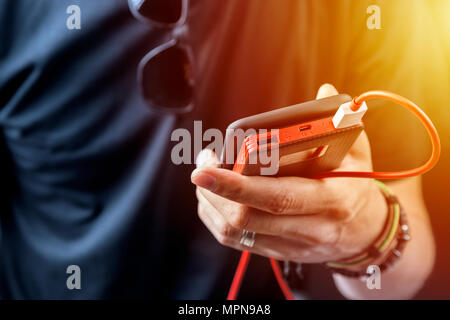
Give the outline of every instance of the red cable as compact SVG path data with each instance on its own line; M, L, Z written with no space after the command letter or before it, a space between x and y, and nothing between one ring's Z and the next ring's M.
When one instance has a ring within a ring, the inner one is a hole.
M345 171L333 171L321 173L313 177L320 179L326 178L347 177L381 179L395 179L416 176L424 173L432 169L435 165L440 157L441 147L439 136L437 131L429 117L417 106L411 101L394 93L378 90L364 93L352 100L353 103L350 108L354 111L357 111L363 102L370 99L379 98L391 101L401 105L413 113L424 125L431 139L432 145L432 152L428 161L423 165L413 169L396 172L367 172ZM247 251L243 251L228 295L227 300L235 300L239 291L251 254ZM270 258L270 262L277 281L284 295L287 300L295 300L294 296L288 285L284 279L278 263L275 259Z
M280 267L278 263L274 258L270 258L270 262L276 279L278 283L280 288L285 296L286 300L295 300L295 298L289 286L285 280L284 280Z
M244 275L251 256L251 253L248 251L243 251L230 288L228 293L227 300L236 300L237 295L241 286ZM278 284L284 295L287 300L296 300L292 292L283 277L282 272L278 263L274 258L270 258L270 262L276 279Z
M243 251L234 276L227 298L227 300L235 300L239 291L247 266L251 256L251 253L248 251Z

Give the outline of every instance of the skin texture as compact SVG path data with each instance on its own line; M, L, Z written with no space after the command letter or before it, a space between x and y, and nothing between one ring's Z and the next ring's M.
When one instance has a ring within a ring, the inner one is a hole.
M317 180L295 177L281 177L243 176L228 170L218 168L218 160L210 150L202 150L197 160L198 168L192 172L191 180L197 187L196 192L198 200L198 215L220 244L240 250L249 250L254 254L302 263L320 263L330 261L335 261L354 256L364 251L380 234L387 216L387 207L383 195L371 179L336 178ZM369 290L365 282L339 275L334 275L335 284L342 294L349 299L404 299L413 297L423 284L433 267L435 252L433 237L426 209L423 201L420 176L388 183L389 187L395 192L407 212L412 240L408 243L401 261L392 269L382 274L381 290ZM372 171L370 147L367 136L364 132L357 140L337 170ZM244 247L239 242L243 229L256 232L256 240L253 248ZM337 94L336 88L325 83L319 90L317 95L318 99Z

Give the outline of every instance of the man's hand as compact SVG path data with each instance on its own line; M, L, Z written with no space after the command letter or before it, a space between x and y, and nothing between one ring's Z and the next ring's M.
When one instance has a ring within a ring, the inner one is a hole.
M364 251L380 235L387 213L387 209L384 198L373 181L369 179L337 178L318 180L295 177L281 177L243 176L229 170L217 168L218 160L211 151L203 150L197 161L199 167L192 173L191 180L197 185L198 211L199 217L221 244L240 250L248 250L257 254L281 260L287 260L302 263L316 263L338 260L356 255ZM367 137L364 132L357 140L337 170L360 171L372 171L370 148ZM248 248L239 243L243 228L256 233L254 248ZM334 87L326 84L321 87L317 95L317 99L338 94Z

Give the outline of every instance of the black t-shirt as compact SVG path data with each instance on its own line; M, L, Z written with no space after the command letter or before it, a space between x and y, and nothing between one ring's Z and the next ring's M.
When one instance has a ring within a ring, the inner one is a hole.
M411 32L399 38L404 25L395 18L401 5L417 14L420 8L406 1L380 1L383 29L370 31L366 26L366 9L370 1L338 2L322 1L278 0L192 0L190 4L187 39L193 48L196 64L195 110L186 116L160 115L148 107L141 98L136 80L137 65L146 52L169 37L168 32L138 22L130 15L126 0L78 0L82 16L82 30L68 30L66 9L73 1L52 0L40 1L13 0L0 2L0 123L2 130L2 170L3 208L0 214L1 241L0 260L1 298L120 298L143 297L194 298L224 298L239 254L217 243L197 218L194 189L189 178L193 165L174 166L170 160L170 133L177 127L192 128L192 120L203 120L203 130L212 127L223 129L236 119L275 108L313 99L321 83L333 83L339 91L354 95L369 89L388 89L404 95L426 107L430 83L423 83L422 76L427 69L416 63L418 42ZM413 118L396 106L371 102L366 124L372 147L375 169L391 170L414 167L425 159L427 143L424 132ZM273 288L268 263L257 257L250 266L248 279L244 282L243 295L258 297ZM82 290L68 290L66 267L74 264L81 267ZM320 285L318 297L328 297L333 289L329 279ZM399 139L406 132L409 139Z

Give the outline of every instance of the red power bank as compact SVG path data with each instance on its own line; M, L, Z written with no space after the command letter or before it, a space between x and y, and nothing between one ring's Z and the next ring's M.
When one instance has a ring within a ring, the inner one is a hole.
M320 172L329 171L339 167L343 159L357 138L365 127L362 122L352 126L340 129L335 128L332 121L332 116L320 119L302 123L272 131L247 137L242 144L232 171L245 175L262 175L262 168L269 168L275 164L277 176L301 176L308 177ZM274 159L277 163L269 163L261 161L262 154L266 155L270 158L275 151L279 154Z

